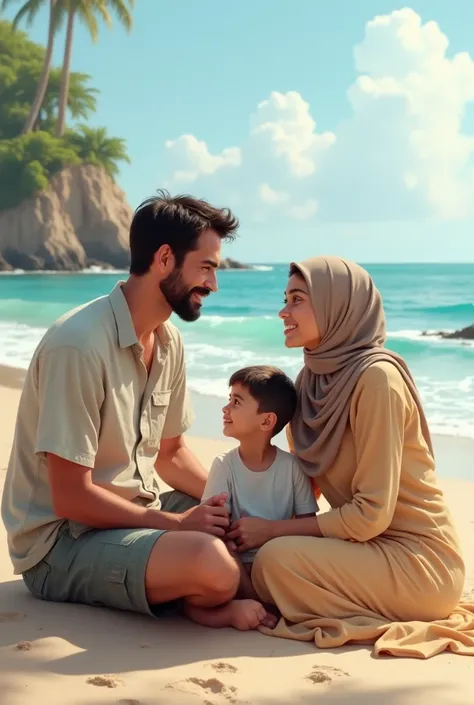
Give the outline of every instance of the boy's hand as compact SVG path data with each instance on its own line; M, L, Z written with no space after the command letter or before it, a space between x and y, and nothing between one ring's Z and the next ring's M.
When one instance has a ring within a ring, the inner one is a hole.
M238 552L238 547L235 541L230 539L226 539L226 537L223 538L223 539L230 553L234 553Z
M193 507L182 514L180 519L179 530L184 531L199 531L220 537L224 537L229 526L229 513L225 505L227 497L227 493L221 493L210 498L200 505Z
M272 538L271 525L273 523L265 519L250 517L243 517L231 525L230 530L227 534L228 540L234 540L237 545L237 549L239 553L252 549L260 547Z

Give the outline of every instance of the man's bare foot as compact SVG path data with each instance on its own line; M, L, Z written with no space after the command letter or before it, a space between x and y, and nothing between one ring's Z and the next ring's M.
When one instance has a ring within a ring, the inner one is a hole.
M202 625L217 628L233 627L242 631L254 630L261 626L265 626L272 629L276 626L278 620L275 616L267 611L260 602L248 599L234 600L222 606L208 609L186 604L185 611L188 617L194 621Z
M252 599L233 600L229 605L233 627L243 631L255 629L261 626L266 626L272 629L276 626L278 620L275 616L268 612L260 602Z

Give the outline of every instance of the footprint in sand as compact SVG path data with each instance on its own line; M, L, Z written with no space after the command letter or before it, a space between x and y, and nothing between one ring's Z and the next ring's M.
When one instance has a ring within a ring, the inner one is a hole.
M217 662L215 663L208 664L209 667L218 672L223 673L230 673L234 674L238 672L237 668L231 664L224 662Z
M14 621L18 621L24 618L26 615L22 613L18 612L0 612L0 623Z
M86 679L86 683L96 686L101 687L115 688L122 684L122 681L115 676L111 675L96 675L98 676L93 676Z
M27 651L31 650L33 645L32 642L28 641L22 641L15 645L16 650L23 651Z
M220 696L233 705L237 705L238 702L236 698L238 691L236 687L224 683L220 680L216 678L203 679L192 677L182 681L169 683L164 687L167 689L191 694L200 696L205 695L207 696L212 695ZM210 700L205 701L210 705L215 705Z
M345 677L350 675L350 674L340 669L328 666L323 666L315 665L312 672L306 676L306 679L315 684L324 684L328 685L332 683L333 677Z

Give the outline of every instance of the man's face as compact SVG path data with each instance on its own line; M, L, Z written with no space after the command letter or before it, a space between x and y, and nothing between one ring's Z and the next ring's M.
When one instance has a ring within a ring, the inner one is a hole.
M221 239L219 235L212 230L205 230L198 239L198 248L190 252L186 255L181 267L176 267L160 284L161 290L172 310L184 321L192 322L198 319L201 313L202 299L210 293L217 291L217 285L216 270L220 261Z

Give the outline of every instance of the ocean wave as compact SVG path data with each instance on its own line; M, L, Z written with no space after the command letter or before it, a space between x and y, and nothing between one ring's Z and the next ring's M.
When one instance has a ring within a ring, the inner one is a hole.
M0 348L0 364L23 369L27 369L34 351L46 331L46 328L29 326L25 324L5 322L0 321L0 339L2 342Z
M129 274L129 269L113 269L102 267L98 265L94 265L86 268L77 272L77 274L81 274L85 275L92 274L105 274L112 275Z
M439 335L439 329L435 330L429 330L425 331L421 330L409 330L391 331L387 331L387 339L395 339L406 340L428 344L440 344L448 346L461 346L474 348L474 341L461 339L448 339L444 338ZM450 333L454 331L448 329L443 332Z
M431 316L439 314L443 316L447 314L452 315L470 314L472 316L474 313L474 302L464 302L460 303L450 303L431 306L427 305L422 306L405 303L405 309L413 313L419 313Z
M223 400L228 396L228 379L235 370L245 366L264 363L278 366L294 379L302 366L302 351L285 349L281 332L281 323L275 315L258 315L252 309L252 315L242 315L237 307L229 309L229 316L214 312L204 314L193 326L179 322L183 336L188 386L193 392ZM423 400L431 429L436 433L474 438L474 378L472 356L474 345L472 341L448 341L423 335L418 319L411 328L409 319L406 326L395 323L394 329L387 334L394 348L404 356L413 372ZM69 286L59 302L22 299L23 289L16 290L5 281L6 293L12 298L0 300L0 363L26 369L34 351L50 323L67 308L63 299L72 295ZM91 281L91 287L87 286L89 295L94 288ZM51 288L51 298L57 289Z
M266 315L254 316L231 316L209 315L204 314L199 319L199 321L214 326L225 324L229 324L233 325L238 324L245 324L249 322L260 321L264 320L268 321L275 320L275 316Z

